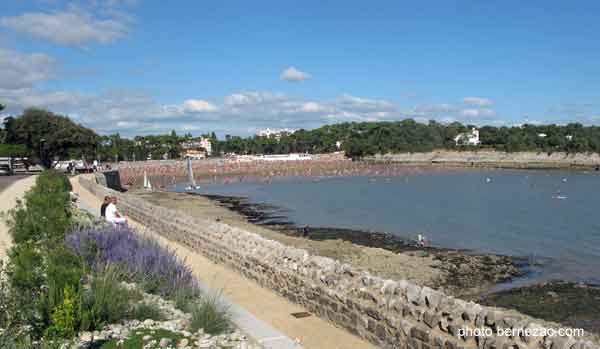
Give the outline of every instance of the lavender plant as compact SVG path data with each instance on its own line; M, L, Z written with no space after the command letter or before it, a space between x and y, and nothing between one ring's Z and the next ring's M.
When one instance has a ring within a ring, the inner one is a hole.
M92 269L97 270L108 264L119 266L128 281L138 283L146 292L160 295L174 300L183 288L191 295L199 296L199 289L190 269L178 258L174 252L161 246L154 240L136 233L130 228L121 228L117 230L112 227L105 226L103 227L91 227L78 230L66 236L66 244L85 260Z

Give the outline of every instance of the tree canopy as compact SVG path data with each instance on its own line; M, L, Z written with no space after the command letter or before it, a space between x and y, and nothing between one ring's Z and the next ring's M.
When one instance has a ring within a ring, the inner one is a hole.
M342 148L350 158L379 153L410 152L423 152L438 149L453 149L457 150L474 149L474 146L457 146L454 139L459 133L466 132L475 126L458 123L442 124L432 120L427 124L417 122L411 119L394 122L381 122L343 123L325 126L311 130L299 130L291 134L283 134L278 137L266 137L256 136L245 138L228 136L217 145L218 149L227 153L231 152L239 154L270 154L296 152L321 153L337 151L336 142L342 142ZM501 127L485 126L480 128L481 145L477 147L510 152L522 151L567 152L600 152L600 127L594 126L585 127L577 122L563 126L555 125L526 125L510 127Z
M432 120L428 123L421 123L411 119L392 122L351 122L327 125L311 130L301 129L292 133L283 133L272 137L260 136L242 137L226 135L224 140L218 140L214 132L201 135L211 140L213 153L217 155L226 153L247 154L326 153L342 150L348 156L354 158L380 153L411 152L424 152L439 149L461 150L483 148L511 152L521 151L566 152L600 152L600 127L573 123L565 125L526 125L510 127L483 126L479 129L481 143L478 147L456 145L454 139L458 134L469 131L474 126L457 123L443 124ZM94 131L74 122L67 117L40 109L27 109L19 117L6 117L1 134L0 156L31 156L44 159L47 166L52 159L95 158L103 161L160 159L166 156L172 159L181 157L181 143L195 139L191 134L178 135L175 131L160 135L137 136L132 139L123 138L119 133L99 137ZM0 104L0 110L5 107Z
M22 115L15 117L7 117L4 121L4 143L25 146L33 157L40 158L47 166L55 156L61 159L72 158L92 158L95 154L99 138L97 134L92 130L74 122L67 117L44 110L31 108L24 111Z

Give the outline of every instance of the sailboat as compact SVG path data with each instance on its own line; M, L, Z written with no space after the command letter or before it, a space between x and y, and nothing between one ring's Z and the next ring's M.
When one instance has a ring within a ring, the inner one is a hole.
M200 186L196 184L193 173L191 158L187 158L187 169L188 179L189 185L184 189L187 191L197 190L200 189Z
M152 186L150 180L148 178L146 171L144 171L144 175L143 184L144 189L147 190L151 191L152 190Z

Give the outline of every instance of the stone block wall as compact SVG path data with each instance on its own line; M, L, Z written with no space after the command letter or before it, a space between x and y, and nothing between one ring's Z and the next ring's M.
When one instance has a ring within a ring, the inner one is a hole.
M593 167L600 166L600 154L596 153L572 153L556 152L552 153L540 152L518 152L510 153L490 150L466 151L439 150L437 151L417 153L406 153L380 154L373 157L375 160L412 163L431 163L455 165L466 164L497 166L501 167L504 165L514 167L575 167L579 166L586 167Z
M525 329L558 328L558 325L531 318L513 311L488 307L454 298L427 287L422 287L404 280L396 281L382 279L367 272L329 258L309 255L305 250L293 248L232 226L198 217L192 217L177 211L157 206L131 195L114 191L80 176L79 183L97 196L114 195L120 199L119 207L122 212L164 237L178 242L202 254L214 262L223 264L265 287L304 307L309 311L367 340L384 348L437 349L482 348L514 349L527 348L562 349L600 349L597 345L588 340L554 336L498 336L499 329ZM490 332L491 336L461 336L461 329L478 328Z

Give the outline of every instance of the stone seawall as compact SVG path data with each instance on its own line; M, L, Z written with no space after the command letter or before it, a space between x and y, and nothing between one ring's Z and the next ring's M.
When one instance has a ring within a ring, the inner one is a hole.
M478 166L501 167L524 168L576 168L580 167L589 168L594 168L600 165L600 154L594 153L572 153L572 154L561 152L550 153L540 152L520 152L510 153L495 151L447 151L442 150L422 153L404 153L377 155L370 158L371 160L407 163L416 164L436 164L459 165Z
M353 267L328 258L309 255L305 250L289 247L235 227L197 217L192 217L176 211L154 205L132 195L117 192L80 176L79 183L97 196L114 195L120 198L120 210L162 236L182 244L218 263L224 264L263 286L273 290L293 302L300 304L313 313L334 323L357 335L385 348L433 349L490 348L600 349L597 345L589 341L566 336L498 336L499 329L524 329L535 331L544 328L558 328L558 325L531 318L513 311L482 306L451 297L429 288L419 286L403 280L397 281L385 280ZM476 328L493 334L489 337L461 336L461 329Z

